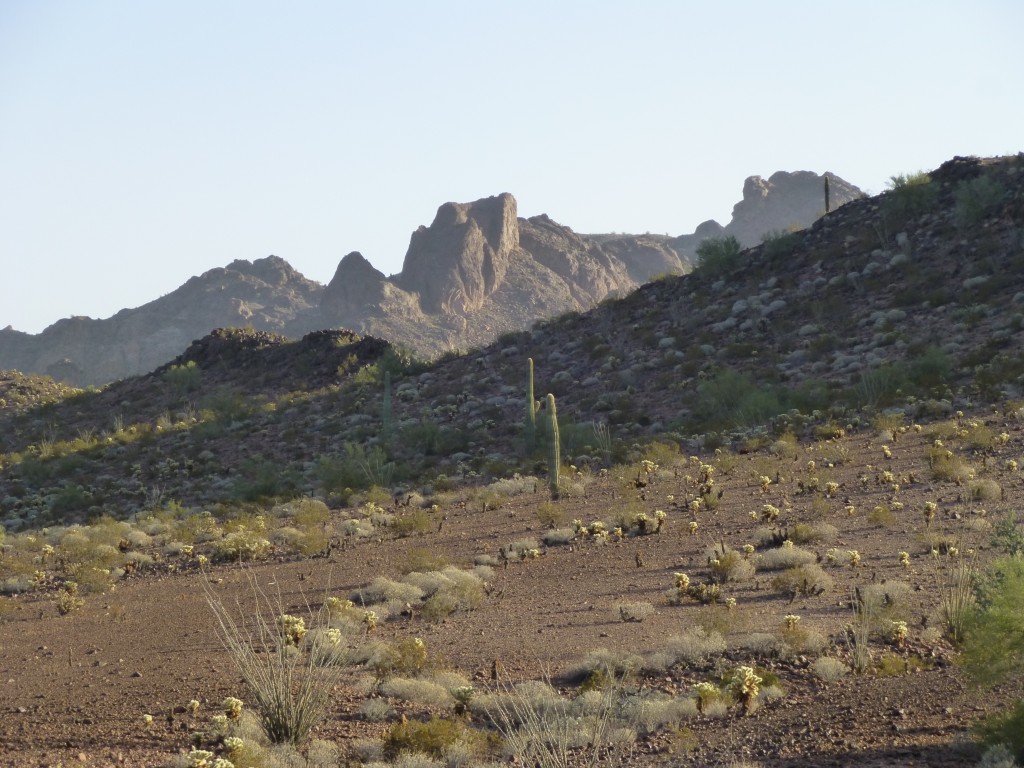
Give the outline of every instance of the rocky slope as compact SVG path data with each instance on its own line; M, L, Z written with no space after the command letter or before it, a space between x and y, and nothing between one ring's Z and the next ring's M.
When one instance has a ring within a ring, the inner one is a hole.
M79 317L62 320L35 336L8 328L0 331L0 368L47 375L77 386L96 385L149 371L180 354L191 341L218 327L248 327L296 338L318 328L346 328L396 341L426 359L450 350L484 345L503 333L526 329L538 320L588 308L611 296L624 296L655 276L689 272L697 244L707 236L734 235L746 245L756 244L765 232L808 226L823 212L823 177L809 172L777 173L767 179L751 176L727 226L707 221L693 234L674 238L646 235L582 235L544 215L519 219L515 198L508 193L470 203L442 204L430 226L421 226L413 233L401 273L388 278L355 251L344 257L326 288L306 278L275 256L250 262L240 260L200 275L161 299L102 320ZM830 173L833 208L855 198L860 191Z
M821 219L811 228L742 252L739 262L721 273L704 270L650 283L621 300L604 302L590 312L562 316L463 356L446 356L430 366L406 367L391 353L376 345L369 355L349 351L354 338L320 339L315 335L297 343L275 336L246 341L246 334L218 342L216 360L200 345L176 360L178 365L197 362L194 387L182 387L168 368L43 408L0 413L0 486L19 490L0 500L1 521L49 520L69 487L99 486L88 499L73 498L81 512L99 502L108 513L126 515L145 503L147 487L193 505L231 499L248 470L264 465L289 478L290 488L321 493L326 486L318 461L346 455L347 445L383 446L408 479L533 469L533 458L522 459L520 437L528 356L536 361L537 394L551 392L558 397L565 456L581 467L605 456L599 449L594 424L605 425L623 448L651 436L668 437L696 449L744 435L770 422L778 429L803 429L832 418L839 427L866 424L863 410L899 405L915 417L938 416L981 401L996 403L1024 396L1024 158L951 161L933 173L924 195L911 188L855 201ZM381 354L392 354L393 400L385 439ZM230 350L256 345L268 370L255 376ZM174 458L189 455L192 468ZM511 258L506 277L519 267Z

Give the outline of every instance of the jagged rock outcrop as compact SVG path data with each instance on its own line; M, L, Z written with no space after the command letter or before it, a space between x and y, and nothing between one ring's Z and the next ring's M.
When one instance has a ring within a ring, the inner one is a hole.
M330 317L357 316L366 310L378 307L385 294L385 274L373 267L359 252L351 252L344 257L339 264L334 276L324 291L320 304L321 312Z
M698 244L709 237L735 236L744 247L756 246L768 233L807 228L825 213L824 187L826 176L829 182L830 209L834 210L863 195L860 189L832 173L817 174L809 171L786 172L780 171L771 175L767 180L760 176L749 176L744 183L742 200L735 204L730 222L724 226L711 219L698 226L693 234L680 236L672 240L672 246L687 257L693 260Z
M446 203L440 207L430 227L421 226L413 233L397 285L419 295L424 312L437 313L454 307L466 312L480 308L486 299L501 283L507 269L509 254L520 246L516 200L510 193L503 194L469 203Z

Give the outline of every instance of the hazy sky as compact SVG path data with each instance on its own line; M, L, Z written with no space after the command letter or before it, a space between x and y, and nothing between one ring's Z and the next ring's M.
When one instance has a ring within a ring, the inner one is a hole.
M522 217L544 213L580 232L688 233L707 218L726 223L746 176L784 170L831 171L874 193L895 173L932 168L955 155L996 155L1024 151L1024 1L698 2L573 2L289 2L194 0L0 0L0 325L34 332L70 314L103 317L169 293L191 276L236 260L277 254L310 278L327 283L343 255L357 249L386 274L399 272L412 229L432 221L438 205L512 191Z

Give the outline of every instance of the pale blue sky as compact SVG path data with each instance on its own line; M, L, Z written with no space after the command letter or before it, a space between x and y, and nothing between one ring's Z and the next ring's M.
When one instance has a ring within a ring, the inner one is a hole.
M191 276L232 261L278 254L310 278L327 283L344 253L357 249L386 274L399 271L412 229L431 221L439 204L512 191L524 216L544 213L580 232L689 232L709 217L726 223L746 176L784 170L829 170L870 191L881 191L891 174L934 167L954 155L1014 153L1024 149L1024 1L959 2L601 2L296 2L189 0L0 0L0 325L35 332L66 315L107 316L170 292Z

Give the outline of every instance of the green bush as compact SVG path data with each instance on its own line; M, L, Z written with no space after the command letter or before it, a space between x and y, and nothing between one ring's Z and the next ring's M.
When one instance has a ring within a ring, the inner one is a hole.
M176 393L182 396L199 389L201 384L201 373L195 361L190 360L181 365L173 365L164 373L163 380L175 389Z
M798 232L778 231L773 231L765 234L762 239L763 251L764 255L770 259L784 258L792 254L800 244L803 236Z
M698 246L696 250L697 261L696 268L703 274L714 276L722 276L733 271L739 266L742 247L739 241L732 235L726 237L705 239Z
M955 221L960 228L978 224L987 217L995 213L1005 200L1007 195L1006 189L1002 183L988 174L983 174L975 178L960 182L954 192L955 208Z
M1020 610L1024 602L1024 558L1016 555L997 559L992 563L977 587L977 609L967 621L963 643L963 660L968 671L974 679L986 686L1024 677L1024 613ZM979 733L988 745L1006 744L1020 760L1024 760L1024 701L1020 701L1010 712L990 717L979 726Z
M885 199L883 210L885 214L903 219L919 216L933 209L937 201L938 195L938 188L927 173L920 171L912 174L899 174L891 177L889 184L890 190Z
M423 722L411 720L395 724L389 731L384 740L384 750L387 757L393 760L403 754L415 753L426 754L438 759L444 758L448 747L458 742L468 742L479 741L479 736L468 728L462 721L451 719L444 719L433 717L429 721Z

